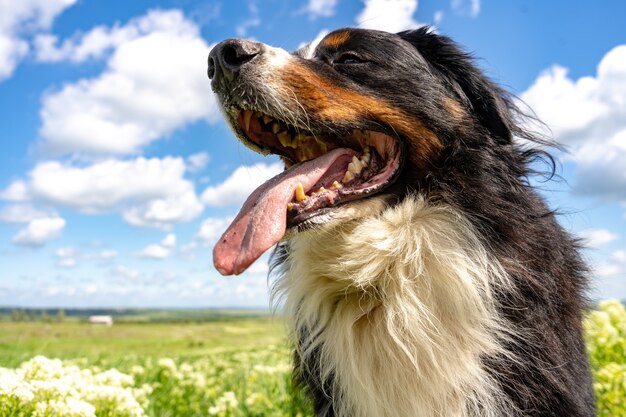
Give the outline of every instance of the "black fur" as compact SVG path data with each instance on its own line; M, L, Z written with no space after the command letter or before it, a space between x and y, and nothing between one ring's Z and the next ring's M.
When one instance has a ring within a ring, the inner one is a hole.
M440 200L465 212L512 277L518 290L517 294L500 294L501 312L523 336L508 346L521 360L517 363L487 360L487 368L502 384L506 393L526 416L588 417L595 415L594 397L581 326L582 313L586 305L584 295L587 283L587 268L579 254L579 244L557 222L553 213L529 183L528 177L533 173L531 165L544 152L523 147L513 141L513 135L540 143L546 143L520 127L521 115L509 94L488 80L477 68L470 57L448 38L423 29L398 34L398 46L390 47L387 35L356 30L344 47L359 50L359 43L366 42L361 35L372 37L363 55L378 54L389 59L390 66L405 67L395 59L394 50L413 46L419 55L416 60L419 70L411 79L392 69L384 83L370 75L360 79L360 90L369 90L417 116L443 139L445 147L437 159L429 162L429 171L416 177L410 165L392 189L399 199L414 191L423 193L433 200ZM460 135L446 112L437 106L437 96L453 97L461 102L475 120L463 126L465 134ZM333 416L328 390L307 372L298 374L310 389L318 415ZM410 54L398 54L405 59Z
M385 125L364 112L356 127L352 121L330 127L311 112L307 120L313 128L340 130L354 128L382 131L399 138L405 145L422 146L425 130L436 137L441 146L426 159L407 158L399 177L386 191L390 205L419 192L429 200L455 207L469 217L486 246L502 264L514 282L515 291L498 294L500 313L520 335L507 346L520 360L511 361L485 357L485 367L500 383L512 402L527 417L590 417L595 415L594 396L581 325L588 279L587 267L579 254L579 243L558 224L555 215L529 182L536 160L542 158L553 164L551 157L537 147L549 143L521 127L525 117L516 107L511 96L484 76L467 53L450 39L422 28L397 34L357 29L342 29L349 33L342 42L321 43L311 58L304 59L304 51L295 52L301 64L343 90L350 90L392 105L401 113L417 121L414 132L399 134L393 125ZM331 417L335 415L329 394L331 382L318 380L314 356L310 362L296 367L296 378L308 387L318 416ZM225 104L238 95L249 102L259 101L253 87L253 77L246 80L243 68L236 84L216 89ZM275 266L285 262L285 248L279 244L274 257ZM255 46L254 53L259 55L262 47ZM515 137L525 139L523 146Z

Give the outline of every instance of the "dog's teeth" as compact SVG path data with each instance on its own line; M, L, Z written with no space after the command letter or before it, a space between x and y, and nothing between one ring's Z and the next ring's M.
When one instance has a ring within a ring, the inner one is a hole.
M264 114L262 117L263 120L266 125L272 120L271 116L267 115Z
M343 187L338 181L335 181L331 184L330 189L339 189Z
M291 136L290 137L290 145L288 145L294 149L297 149L299 144L295 137Z
M281 132L277 134L277 136L279 141L283 147L290 147L291 145L291 136L289 133L285 132Z
M298 183L295 189L295 198L297 202L301 202L306 200L308 198L307 197L304 191L302 183Z
M277 123L273 123L272 126L272 133L277 134L280 130L280 125Z
M354 179L354 175L349 171L346 171L346 172L342 180L340 181L343 183L347 183L353 180Z
M349 163L348 168L348 172L350 172L355 175L358 175L361 171L363 167L363 166L360 161L356 156L353 156L352 160L353 161Z
M315 191L310 194L311 196L315 196L319 194L323 193L327 191L327 189L322 186L317 190Z
M371 159L371 155L369 152L365 152L361 159L362 160L360 160L363 166L367 166L369 163Z
M251 118L253 114L253 112L249 110L244 110L243 116L245 128L246 131L249 131L250 123Z
M293 210L295 205L292 203L288 203L287 205L287 209L290 211Z

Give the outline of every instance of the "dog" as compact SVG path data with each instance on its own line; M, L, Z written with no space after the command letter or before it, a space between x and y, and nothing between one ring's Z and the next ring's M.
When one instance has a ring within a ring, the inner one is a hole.
M280 155L286 169L254 191L214 248L214 265L222 275L239 274L268 249L275 247L272 258L273 299L287 315L295 347L294 377L305 386L318 417L484 417L539 416L586 417L595 415L592 385L581 326L589 275L577 241L558 224L554 214L530 183L538 158L550 163L550 173L554 175L554 162L544 150L549 141L531 133L514 97L488 79L456 42L425 28L394 34L346 27L292 53L245 39L228 39L213 47L208 60L208 75L228 124L242 143L260 154Z

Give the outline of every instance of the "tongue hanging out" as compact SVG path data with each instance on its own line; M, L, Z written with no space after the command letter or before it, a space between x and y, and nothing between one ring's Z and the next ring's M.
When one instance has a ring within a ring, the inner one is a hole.
M288 206L294 197L294 191L300 182L304 190L309 190L320 183L334 182L337 175L340 179L356 152L347 148L337 148L315 159L297 165L272 178L258 188L249 196L236 218L222 236L213 251L214 265L219 272L224 275L237 275L243 272L259 257L267 250L280 241L286 231Z
M237 130L241 132L243 142L259 152L279 154L291 167L257 188L246 201L237 216L215 246L213 253L215 267L223 275L238 275L244 271L267 250L282 239L288 227L299 225L331 208L355 199L367 197L379 191L392 182L399 170L401 163L401 152L397 141L385 134L373 131L353 130L340 139L332 135L314 134L289 125L266 114L241 109L237 117Z

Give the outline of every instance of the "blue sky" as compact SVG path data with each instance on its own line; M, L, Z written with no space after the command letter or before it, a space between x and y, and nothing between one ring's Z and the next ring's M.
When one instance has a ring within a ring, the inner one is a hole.
M265 257L240 277L222 278L212 268L212 245L249 192L263 180L281 170L275 159L258 156L234 141L217 110L206 74L206 58L212 45L228 37L248 37L291 50L334 28L356 26L397 31L428 24L459 42L475 55L488 75L523 99L547 123L556 139L568 146L569 154L557 154L563 181L540 184L552 207L561 210L560 223L588 242L585 254L594 269L592 298L626 297L626 30L618 16L626 16L626 2L451 0L402 0L204 1L186 0L156 1L34 0L21 2L0 0L0 306L138 306L211 307L268 305Z

